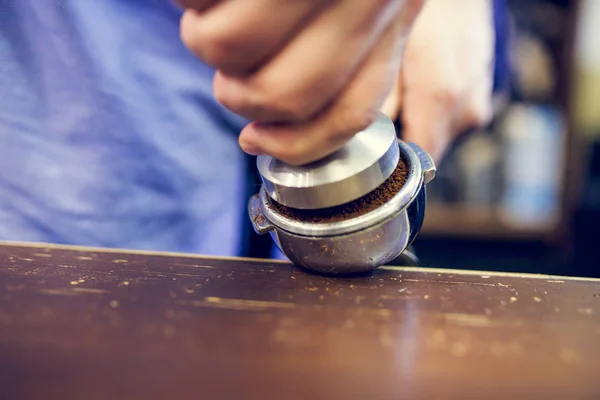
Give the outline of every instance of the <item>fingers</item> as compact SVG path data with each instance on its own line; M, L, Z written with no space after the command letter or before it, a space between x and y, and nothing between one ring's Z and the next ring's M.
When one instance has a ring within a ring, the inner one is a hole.
M281 48L301 27L309 22L314 14L329 3L328 1L305 0L301 1L271 0L225 0L215 4L210 9L206 9L206 4L202 4L205 8L205 12L198 12L196 7L188 9L182 17L180 27L182 40L189 49L206 63L227 73L239 75L248 73L267 60ZM188 2L195 4L197 0Z
M388 29L362 65L353 81L329 107L314 119L299 124L269 125L254 123L247 126L240 135L240 145L243 150L251 154L268 154L291 165L301 165L323 158L343 146L350 138L373 122L397 74L402 54L406 25L402 20L397 20Z
M307 26L273 59L254 74L246 77L230 76L219 72L215 77L214 92L217 100L230 110L251 120L259 122L301 122L311 119L333 101L350 81L383 32L398 15L404 2L339 1L321 13Z

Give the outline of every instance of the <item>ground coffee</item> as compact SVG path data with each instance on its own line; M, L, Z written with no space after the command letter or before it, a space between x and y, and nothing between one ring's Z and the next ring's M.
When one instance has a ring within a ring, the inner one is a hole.
M275 202L271 200L271 205L281 214L289 218L305 222L323 223L324 222L338 222L363 215L381 206L390 200L393 196L397 194L406 182L408 174L408 169L405 163L401 158L396 168L390 177L382 184L374 190L366 195L354 201L337 206L315 210L302 210L288 207Z

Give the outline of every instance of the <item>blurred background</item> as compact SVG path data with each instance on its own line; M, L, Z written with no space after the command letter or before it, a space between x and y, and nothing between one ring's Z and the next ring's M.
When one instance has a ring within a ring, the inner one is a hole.
M596 42L600 32L600 0L567 1L563 0L510 0L511 49L512 69L510 95L497 100L497 117L486 130L470 133L454 146L438 167L438 176L428 189L429 199L424 226L414 246L423 266L434 267L497 270L600 277L600 258L595 251L596 242L600 246L600 45Z

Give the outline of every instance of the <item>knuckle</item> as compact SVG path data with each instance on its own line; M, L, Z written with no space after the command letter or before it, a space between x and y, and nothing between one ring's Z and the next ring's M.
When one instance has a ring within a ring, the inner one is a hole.
M262 110L261 117L270 122L293 122L298 123L307 121L315 116L319 110L324 108L323 99L329 91L328 89L316 88L302 80L294 79L290 72L276 68L261 70L252 78L253 97L255 108Z
M308 100L311 96L306 96L296 93L293 86L270 74L264 74L256 79L254 101L255 107L261 110L262 117L268 120L274 121L295 122L305 121L313 115L313 108Z
M236 44L230 39L226 33L215 30L202 29L201 25L195 22L186 22L182 21L180 32L181 39L185 46L206 63L214 67L219 67L230 64L232 58L236 53ZM191 26L192 23L196 26Z
M253 81L244 79L240 80L235 79L232 81L219 72L217 72L214 79L213 86L213 95L216 101L231 111L256 122L273 122L273 107L263 91L256 87Z
M290 122L299 122L307 120L311 115L311 110L299 100L293 98L283 99L279 100L279 96L268 96L261 102L261 107L266 113L268 118Z
M219 67L227 66L231 61L231 56L233 53L227 43L223 39L216 37L210 37L208 38L201 38L198 43L199 55L202 60L211 66L221 68Z
M287 81L288 75L277 72L261 70L251 74L246 75L242 78L236 78L233 85L231 79L222 79L221 75L216 75L213 90L214 96L220 103L245 117L257 122L274 123L303 123L308 121L325 108L326 104L321 100L321 94L308 91L296 84ZM223 76L228 76L225 71Z
M226 108L233 112L237 112L241 110L241 106L239 101L233 96L231 96L224 86L224 85L215 80L213 87L213 95L216 101Z
M288 97L282 96L269 90L264 91L253 91L237 98L232 98L233 96L227 96L221 93L215 93L215 96L223 102L226 106L234 108L237 112L241 113L258 122L274 122L297 123L305 121L312 115L310 109L300 101Z

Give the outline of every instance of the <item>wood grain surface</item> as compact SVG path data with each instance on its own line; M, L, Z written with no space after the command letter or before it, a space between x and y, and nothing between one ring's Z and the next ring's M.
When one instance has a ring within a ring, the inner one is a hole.
M384 267L369 275L341 278L313 275L285 263L260 260L228 259L30 245L0 244L0 399L369 399L600 399L600 284L597 280L511 274Z

